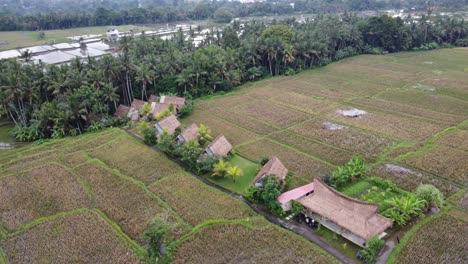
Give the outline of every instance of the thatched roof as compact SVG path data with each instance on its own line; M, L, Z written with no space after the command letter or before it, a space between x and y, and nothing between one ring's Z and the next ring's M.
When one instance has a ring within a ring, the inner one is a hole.
M161 129L166 130L170 134L174 134L176 129L181 125L179 121L177 119L175 115L171 115L161 120L157 123Z
M174 107L177 107L185 105L186 100L185 97L169 96L162 96L160 100L160 103L163 103L168 105L173 103Z
M224 157L222 156L227 156L228 153L232 150L232 146L223 135L219 135L209 144L207 148L211 150L211 151L214 155Z
M251 184L254 184L260 180L264 175L273 176L274 176L278 179L283 180L285 179L288 173L287 169L279 159L275 156L274 156L267 162L253 180Z
M127 117L129 110L130 112L130 107L125 105L120 104L114 114L114 116L119 117Z
M152 113L153 117L153 118L157 118L157 115L164 110L168 108L168 105L166 104L160 103L156 103L156 106L154 108Z
M152 94L151 94L148 100L148 104L149 102L150 104L154 102L157 102L158 98L156 95Z
M180 136L187 142L191 140L197 140L198 127L195 123L191 124L191 125L181 132Z
M314 180L314 193L298 201L307 209L332 221L339 226L360 237L367 241L369 239L373 236L378 236L393 224L390 220L377 214L378 205L364 202L351 198L327 186L323 181L316 177Z
M142 107L146 102L141 100L135 99L134 99L131 105L131 107L132 107L138 111L140 111Z

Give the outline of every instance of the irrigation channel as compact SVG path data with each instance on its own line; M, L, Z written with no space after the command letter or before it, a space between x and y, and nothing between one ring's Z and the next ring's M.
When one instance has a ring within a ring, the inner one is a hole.
M247 205L257 213L264 216L268 221L274 224L300 235L320 247L328 253L332 255L342 262L349 264L357 264L354 260L346 256L339 251L306 228L293 221L286 221L266 211L243 196L222 187L196 174L182 162L169 155L157 147L155 146L148 146L158 152L163 154L172 161L178 164L193 176L200 180L205 184L215 188L241 201ZM139 137L130 131L124 130L126 132L131 136L144 144L144 141Z

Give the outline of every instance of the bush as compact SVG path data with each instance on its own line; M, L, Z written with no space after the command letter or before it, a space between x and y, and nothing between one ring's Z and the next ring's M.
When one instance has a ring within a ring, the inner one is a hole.
M302 204L294 200L292 200L291 203L291 208L290 212L295 215L298 215L304 211L304 208Z
M259 163L262 167L263 166L271 159L268 157L261 157L260 161L259 159Z
M338 166L335 171L333 171L329 181L333 187L340 187L344 185L354 178L362 176L365 170L365 166L364 159L358 156L359 157L353 157L347 164L342 166Z
M257 201L265 205L269 208L271 212L277 215L284 215L284 211L282 209L280 204L277 199L281 193L281 186L277 182L275 176L266 176L263 181L263 186L254 188L256 189L251 191L252 198Z
M34 124L33 124L29 126L17 126L13 129L11 133L13 137L17 140L22 141L33 141L38 140L44 137L44 136L40 129L38 125Z
M441 208L444 202L443 195L435 186L428 184L422 184L417 187L415 194L417 198L425 201L426 207L427 208L435 206Z
M169 134L167 131L162 131L164 132L160 135L158 140L157 141L157 145L165 152L171 155L173 154L174 146L174 140L175 140L174 136Z
M144 140L145 144L152 146L156 145L158 140L155 131L152 129L147 129L143 132L144 134Z
M190 115L193 111L194 109L193 102L189 101L186 105L182 106L179 112L180 118L183 118Z
M206 156L197 162L197 172L200 174L204 174L212 171L214 164L216 164L218 162L219 158L215 156Z
M371 264L376 263L377 257L379 252L384 245L385 241L378 238L379 237L374 236L368 240L367 245L362 251L362 256L365 263Z
M459 47L468 47L468 38L462 38L464 39L460 39L456 40L455 45Z
M148 225L147 229L145 231L143 236L146 242L148 243L149 247L148 252L149 250L150 259L153 263L156 261L159 254L158 250L164 243L173 228L171 224L169 224L169 217L166 215L157 215Z

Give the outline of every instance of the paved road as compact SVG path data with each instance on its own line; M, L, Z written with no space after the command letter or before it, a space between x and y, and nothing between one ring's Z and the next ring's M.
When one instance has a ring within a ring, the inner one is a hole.
M158 148L153 146L152 149L158 152L163 154L170 159L178 164L195 177L200 180L204 183L221 191L243 202L253 209L257 213L264 216L268 221L281 227L289 230L302 236L311 242L317 245L327 252L335 257L344 263L351 264L357 264L354 260L344 255L335 248L324 241L318 236L314 234L309 230L292 221L285 221L278 217L273 215L262 208L241 195L224 188L194 173L188 166L177 159L168 155L165 152ZM142 139L137 136L133 133L125 130L127 133L139 141L144 143Z

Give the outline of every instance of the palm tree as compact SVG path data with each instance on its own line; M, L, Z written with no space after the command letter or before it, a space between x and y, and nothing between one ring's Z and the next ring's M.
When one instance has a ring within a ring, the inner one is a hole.
M244 175L243 170L236 166L233 166L228 169L226 173L227 173L228 177L230 177L235 183L237 179L238 179Z
M110 83L104 83L102 87L103 95L106 102L106 103L113 102L114 104L115 109L117 109L117 103L119 100L119 96L117 93L117 88L112 87L112 84Z
M134 69L136 76L136 78L135 76L136 81L142 82L141 100L144 100L145 96L147 99L147 83L152 84L152 80L154 79L154 73L150 68L145 62L144 62L139 65L140 66L133 65L133 69Z
M227 173L229 164L222 159L220 159L217 164L214 164L213 168L213 172L212 177L225 177Z
M213 140L213 137L209 134L211 134L211 130L206 126L204 124L200 124L199 128L197 132L197 136L201 144L203 145L206 141Z

